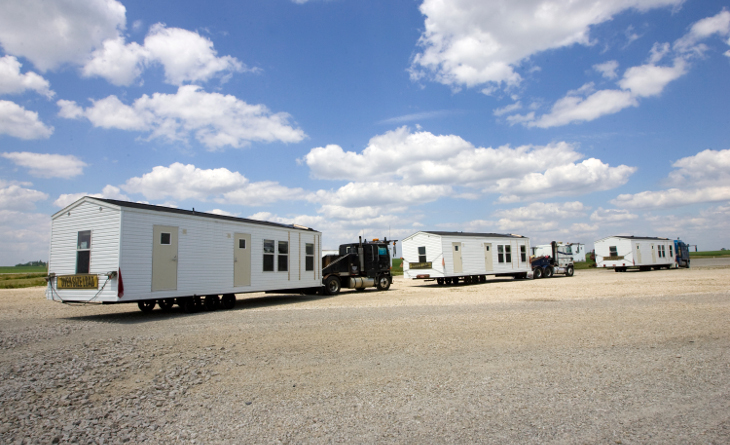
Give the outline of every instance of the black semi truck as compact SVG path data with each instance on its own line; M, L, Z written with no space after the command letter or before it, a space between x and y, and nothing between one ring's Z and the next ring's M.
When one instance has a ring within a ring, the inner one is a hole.
M322 268L323 286L322 290L328 295L336 295L343 288L352 288L361 291L369 287L375 287L379 290L387 290L392 283L391 266L389 247L392 243L395 247L395 240L384 240L374 239L370 241L364 240L360 237L359 243L344 244L339 246L339 254L327 255L323 257Z

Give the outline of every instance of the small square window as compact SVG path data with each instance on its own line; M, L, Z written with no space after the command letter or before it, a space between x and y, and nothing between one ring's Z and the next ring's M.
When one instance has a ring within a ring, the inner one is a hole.
M312 256L306 256L305 261L305 270L308 271L313 271L314 269L314 257Z
M490 246L488 245L484 246L486 247L486 251L488 251L489 253L490 249Z
M275 241L273 240L264 240L263 248L264 252L265 253L269 253L273 254L275 250Z
M454 246L455 251L459 251L459 246L457 245L458 246Z
M284 241L280 241L278 244L278 253L283 255L288 254L288 242Z
M171 243L171 233L161 233L160 242L160 244L165 245L170 245Z
M305 251L306 255L314 255L314 244L310 243L307 243L305 247Z
M239 249L245 249L246 247L246 240L244 239L239 239Z

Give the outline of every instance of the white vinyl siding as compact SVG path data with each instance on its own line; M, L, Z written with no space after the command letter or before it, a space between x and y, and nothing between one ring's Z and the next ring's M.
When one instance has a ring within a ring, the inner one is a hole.
M665 255L673 246L673 240L638 238L625 238L616 236L612 236L594 242L594 246L596 257L597 268L633 267L646 266L675 266L675 259L670 255ZM652 245L654 246L655 258L652 260ZM617 256L624 258L614 259L609 259ZM637 245L640 252L637 254Z
M77 247L78 235L79 231L91 230L91 238L89 273L99 275L99 288L103 287L108 272L117 271L119 266L119 249L120 215L119 210L104 204L100 205L89 202L83 202L78 205L67 209L64 213L58 214L52 219L51 242L49 258L49 272L57 275L76 275ZM87 299L95 295L98 291L86 290L74 290L69 289L60 291L53 297L67 299ZM115 280L110 280L96 300L116 299L117 288Z
M105 209L99 213L97 201L88 201L70 210L74 220L64 220L64 214L56 214L53 223L49 271L58 275L75 273L77 235L79 230L92 230L91 273L100 273L121 270L125 293L121 300L117 299L116 279L112 281L98 301L118 302L200 295L251 292L321 286L321 237L319 232L286 227L280 227L200 216L101 204ZM178 265L177 290L151 292L153 225L178 226ZM251 235L251 286L234 287L234 233L246 233ZM288 271L263 273L263 239L288 242ZM305 271L306 243L314 244L314 271ZM62 290L65 296L82 300L90 298L96 292ZM100 286L104 279L100 277Z
M402 241L404 277L413 278L420 274L428 274L432 277L443 277L523 272L529 271L529 263L518 261L521 246L525 246L525 252L529 251L529 239L512 237L449 236L432 234L427 232L417 232ZM409 263L419 262L419 256L418 247L426 247L427 262L432 262L432 269L418 269L410 270ZM454 273L454 262L452 246L454 242L461 243L462 272ZM512 263L498 263L497 245L510 246ZM485 271L485 243L492 244L491 250L493 270Z

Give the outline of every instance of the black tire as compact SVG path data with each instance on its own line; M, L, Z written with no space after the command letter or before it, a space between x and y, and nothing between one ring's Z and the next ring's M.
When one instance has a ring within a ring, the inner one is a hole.
M220 307L220 297L217 295L209 295L205 297L204 302L204 306L205 310L210 311L214 311L219 309Z
M145 313L149 313L152 312L156 304L155 300L144 300L142 301L138 301L138 306L141 311Z
M480 277L480 281L481 283L485 283L487 282L487 278L486 275L481 275Z
M327 295L338 295L341 289L341 284L339 278L335 276L330 276L325 279L324 286L324 290Z
M166 312L170 310L173 306L175 302L174 299L170 298L171 299L163 299L157 300L157 303L161 310Z
M550 266L549 266L544 269L543 276L546 278L552 278L554 275L554 271L552 267Z
M439 285L443 285L445 281L444 278L437 278L437 284Z
M198 311L198 306L194 297L186 297L182 298L177 298L178 305L184 313L194 313Z
M574 274L574 268L573 266L569 266L567 267L566 276L568 277L572 277Z
M389 276L387 275L380 275L377 280L376 286L379 291L383 291L388 290L391 284L391 280Z
M533 269L533 279L539 279L543 277L543 272L541 268L537 267L538 268Z
M222 296L221 303L221 308L225 310L230 310L234 308L236 303L236 298L235 294L225 294Z

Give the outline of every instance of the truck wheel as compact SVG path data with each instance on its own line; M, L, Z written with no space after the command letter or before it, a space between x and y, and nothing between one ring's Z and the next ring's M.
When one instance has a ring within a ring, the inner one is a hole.
M539 279L543 277L542 269L538 267L533 270L533 279Z
M391 282L390 283L390 278L386 275L382 275L378 278L377 285L377 289L380 291L384 291L389 289Z
M553 277L554 273L554 272L553 268L549 266L550 267L546 267L543 273L543 275L545 278L549 278Z
M330 276L325 279L324 285L325 289L325 293L328 295L336 295L340 292L341 284L338 277L334 276Z
M174 303L174 299L170 298L171 299L161 299L157 301L157 303L161 310L166 311L168 311L173 307Z
M235 294L224 294L221 301L221 307L226 310L229 310L234 308L236 303L236 299Z
M574 268L573 266L569 266L567 267L566 276L571 277L574 275Z
M210 311L214 311L220 308L220 299L218 295L208 295L207 297L206 295L204 302L204 306L205 310Z
M185 313L193 313L197 312L198 306L194 298L192 297L185 297L183 298L178 298L178 304Z
M152 312L155 306L155 300L144 300L142 301L138 301L138 306L141 311L145 313L149 313Z
M444 278L437 278L437 284L439 285L443 285L444 283Z

